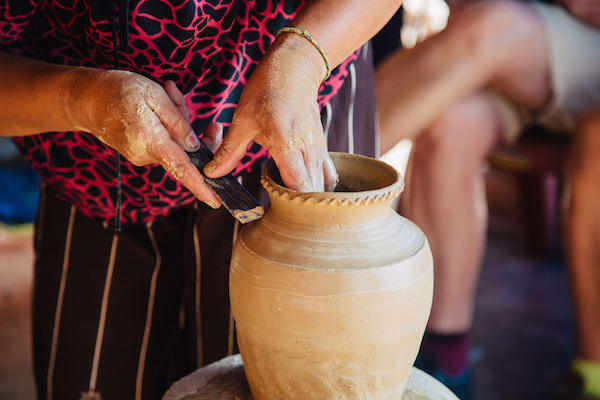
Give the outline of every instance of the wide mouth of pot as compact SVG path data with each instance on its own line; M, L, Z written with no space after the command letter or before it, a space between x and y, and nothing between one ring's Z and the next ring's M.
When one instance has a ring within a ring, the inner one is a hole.
M312 198L318 201L327 199L331 200L348 201L366 200L370 198L386 198L398 196L403 188L402 178L395 168L384 162L368 157L353 154L334 152L329 152L339 177L338 183L334 192L298 192L285 187L282 181L277 168L272 161L263 173L263 185L270 192L277 191L280 195L287 194L291 200L297 197Z

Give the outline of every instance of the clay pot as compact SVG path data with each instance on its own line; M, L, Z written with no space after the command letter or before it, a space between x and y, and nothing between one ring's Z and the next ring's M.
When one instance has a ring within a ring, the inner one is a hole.
M385 163L365 157L340 153L331 153L340 177L338 187L344 192L326 193L301 193L292 191L278 184L271 169L263 173L262 182L270 196L271 206L261 220L242 230L233 250L230 280L231 305L237 328L237 338L254 400L367 399L400 399L417 353L430 311L433 286L432 256L425 236L417 226L394 212L389 205L402 191L402 181L395 169Z

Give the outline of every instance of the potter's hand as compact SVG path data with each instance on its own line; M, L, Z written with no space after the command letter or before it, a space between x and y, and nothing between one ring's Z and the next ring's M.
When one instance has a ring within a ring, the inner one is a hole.
M139 166L157 163L161 164L172 176L183 184L199 199L214 208L220 207L220 201L204 182L202 177L185 152L197 150L200 145L198 138L190 126L188 113L183 96L172 81L168 81L164 87L140 75L125 71L95 71L86 71L76 89L75 96L79 99L78 128L94 134L98 139L117 150L132 163ZM206 144L215 148L219 145L222 129L220 124L209 124L204 135Z
M326 72L325 65L319 53L308 41L295 35L280 35L254 71L243 92L235 113L228 133L216 153L215 159L205 167L204 171L208 177L220 177L230 172L244 155L249 145L253 140L265 147L275 160L285 185L292 189L306 192L313 191L333 190L337 179L337 174L327 151L327 145L323 133L317 101L318 88Z

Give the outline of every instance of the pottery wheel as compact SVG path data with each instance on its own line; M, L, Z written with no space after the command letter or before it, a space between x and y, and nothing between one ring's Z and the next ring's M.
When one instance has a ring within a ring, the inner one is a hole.
M228 357L197 370L173 384L162 400L253 400L245 375L240 354ZM458 400L456 396L443 385L432 377L420 370L413 367L404 393L401 400Z

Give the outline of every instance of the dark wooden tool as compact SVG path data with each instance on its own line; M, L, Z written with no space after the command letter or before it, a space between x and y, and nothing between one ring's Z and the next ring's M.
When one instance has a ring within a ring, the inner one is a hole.
M244 224L261 218L264 214L264 209L252 195L239 183L237 179L230 174L219 178L209 178L204 175L203 170L206 164L213 159L213 155L210 149L202 141L199 150L188 154L192 162L204 177L204 181L208 184L220 200L225 208L240 222Z

